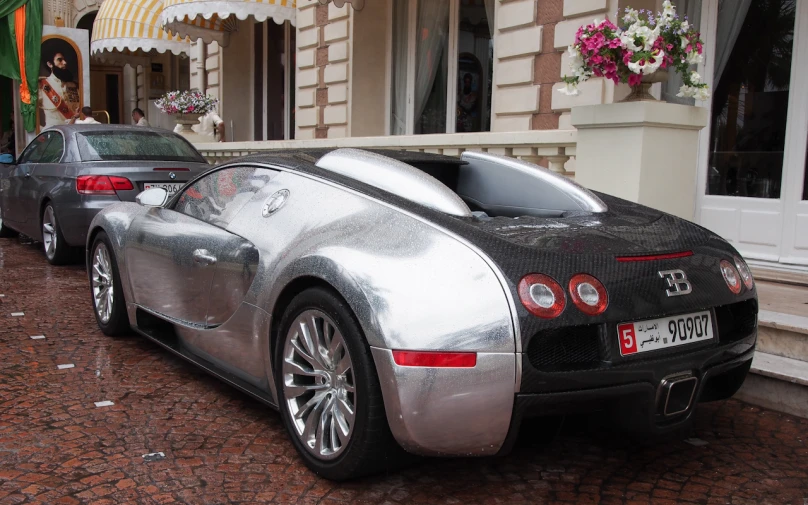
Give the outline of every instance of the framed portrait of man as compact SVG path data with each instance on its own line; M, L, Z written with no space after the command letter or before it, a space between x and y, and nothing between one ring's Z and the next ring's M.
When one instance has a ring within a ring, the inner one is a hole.
M37 133L46 128L58 124L64 124L71 119L78 109L89 104L89 93L87 79L88 69L84 68L88 61L81 48L87 47L87 31L53 27L44 27L41 48L40 71L38 81L38 100Z

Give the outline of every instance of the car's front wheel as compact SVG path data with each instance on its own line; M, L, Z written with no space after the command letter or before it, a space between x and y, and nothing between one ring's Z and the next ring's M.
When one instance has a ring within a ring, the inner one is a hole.
M42 242L45 254L48 262L54 265L63 265L71 262L73 255L73 250L65 241L60 227L56 217L56 213L52 205L48 204L43 211L41 224L42 236Z
M388 426L379 382L368 345L352 312L345 302L333 291L319 287L306 290L293 299L282 317L276 347L276 378L281 416L294 445L309 468L319 475L332 480L344 480L382 471L401 462L404 454L393 438Z
M108 237L105 232L99 232L94 239L91 250L89 269L90 285L94 311L99 328L108 336L115 336L128 332L129 327L122 287L113 249Z

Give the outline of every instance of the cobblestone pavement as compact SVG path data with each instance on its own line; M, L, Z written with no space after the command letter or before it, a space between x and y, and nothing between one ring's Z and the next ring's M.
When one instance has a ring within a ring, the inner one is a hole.
M551 445L544 447L524 438L508 457L487 459L423 459L401 472L338 485L310 474L298 458L275 412L212 378L138 336L110 339L100 333L93 318L84 266L50 267L36 244L21 243L18 239L0 239L0 332L0 504L32 503L53 504L286 503L323 504L362 503L382 504L485 503L730 503L734 504L785 503L804 505L808 500L808 421L761 409L734 400L700 406L694 436L708 444L697 446L676 440L639 445L613 432L595 418L574 420ZM141 455L163 451L165 459L148 462ZM113 401L114 406L96 407L98 401Z

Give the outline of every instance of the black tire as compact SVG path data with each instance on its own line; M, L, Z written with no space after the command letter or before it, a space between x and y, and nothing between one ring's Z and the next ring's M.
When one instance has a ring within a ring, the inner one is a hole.
M67 244L62 233L56 214L55 208L49 203L43 209L40 224L40 230L43 235L42 240L43 248L46 258L51 265L65 265L74 262L76 257L76 250ZM51 242L49 243L48 234L45 230L47 221L52 230L50 237ZM52 247L48 246L52 243Z
M99 232L94 239L90 251L87 267L90 284L90 290L91 300L98 326L105 335L110 336L123 335L129 333L130 329L117 263L111 243L105 232ZM95 294L97 283L103 281L103 285L108 285L108 281L99 276L95 268L96 253L102 247L106 250L109 260L108 272L111 276L112 296L111 310L106 321L100 314L99 304Z
M20 234L16 231L4 225L2 217L2 211L0 208L0 238L16 237Z
M412 459L396 442L388 426L382 394L370 349L350 308L334 291L320 287L315 287L302 292L293 299L282 316L275 348L275 370L279 408L282 420L293 444L307 466L318 475L331 480L340 481L395 469ZM291 326L300 315L309 310L318 311L328 316L341 334L349 353L353 372L355 411L354 424L349 439L335 459L325 459L318 456L304 444L293 423L285 396L283 371L284 353Z

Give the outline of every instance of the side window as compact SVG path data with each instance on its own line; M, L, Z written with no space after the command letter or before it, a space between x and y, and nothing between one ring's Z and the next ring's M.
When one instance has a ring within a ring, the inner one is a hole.
M19 164L28 163L38 163L54 134L54 132L44 132L32 141L20 157Z
M276 171L263 168L241 166L224 169L213 172L204 177L184 190L175 204L174 210L208 223L221 227L226 227L242 207L276 175Z
M57 163L61 160L64 149L64 143L63 136L57 132L52 132L52 137L45 148L38 162L41 163Z

